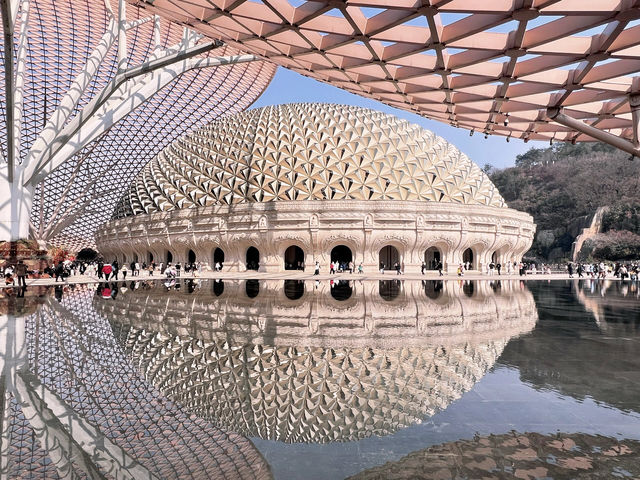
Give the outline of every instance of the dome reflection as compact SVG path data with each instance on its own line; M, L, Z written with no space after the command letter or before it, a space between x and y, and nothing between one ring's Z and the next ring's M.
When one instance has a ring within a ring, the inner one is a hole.
M165 396L220 426L246 435L289 442L317 442L352 441L375 435L386 435L427 418L462 396L493 366L509 339L530 331L538 318L533 296L518 283L506 283L496 292L486 281L476 284L470 297L462 293L469 288L459 282L448 282L439 287L442 294L434 301L420 282L407 282L397 286L399 294L391 301L381 298L378 282L351 282L352 295L347 299L334 299L329 282L294 286L303 295L290 300L292 286L279 281L260 281L260 296L248 299L245 282L226 282L223 295L214 298L205 287L190 296L183 291L167 293L162 289L134 290L110 300L94 297L95 307L106 315L131 361Z

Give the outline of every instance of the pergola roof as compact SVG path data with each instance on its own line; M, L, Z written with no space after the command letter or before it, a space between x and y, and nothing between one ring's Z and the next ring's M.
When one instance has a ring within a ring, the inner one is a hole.
M629 96L638 92L640 82L634 75L640 68L640 0L415 0L129 0L129 2L188 25L211 37L223 40L245 51L260 55L284 67L355 93L422 116L480 132L529 139L584 141L593 139L552 121L547 117L547 107L563 107L565 114L618 136L633 139L631 110Z

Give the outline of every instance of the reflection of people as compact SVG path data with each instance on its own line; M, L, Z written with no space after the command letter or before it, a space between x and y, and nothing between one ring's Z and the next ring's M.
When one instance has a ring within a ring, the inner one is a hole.
M57 301L60 302L62 301L63 295L63 287L60 285L56 285L54 290L54 294Z

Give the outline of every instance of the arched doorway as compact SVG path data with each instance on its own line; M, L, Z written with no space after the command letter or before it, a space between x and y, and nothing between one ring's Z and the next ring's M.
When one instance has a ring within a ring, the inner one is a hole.
M215 296L219 297L224 291L224 282L220 279L215 279L213 283L212 290Z
M396 263L400 264L400 256L398 251L395 247L391 245L387 245L380 250L379 255L379 262L380 268L393 269Z
M499 263L498 262L498 252L496 251L495 250L492 254L491 258L491 262L495 264Z
M475 287L475 283L472 281L466 281L463 286L463 290L464 294L468 297L472 297L474 295Z
M225 257L224 252L221 248L216 248L213 253L213 266L214 270L216 270L219 263L220 269L223 267Z
M166 263L172 263L173 261L173 257L172 252L168 251L167 250L166 257Z
M305 287L304 285L304 281L300 280L284 280L284 292L286 297L291 300L296 300L301 298L304 294Z
M258 296L260 288L259 281L255 279L250 279L245 282L245 292L248 298L254 298Z
M443 282L439 280L433 280L429 281L427 280L423 280L423 284L425 295L429 298L434 300L439 298L442 294L443 290Z
M247 249L246 254L246 270L259 270L260 256L258 249L252 246Z
M284 266L285 270L304 270L304 251L298 246L293 245L288 247L285 251L284 256Z
M147 258L149 260L147 260L149 264L153 263L154 259L153 253L149 252L148 251Z
M438 265L442 262L442 258L440 250L436 247L430 247L425 251L424 256L424 261L426 265L428 270L436 270Z
M379 280L379 294L383 300L388 301L392 301L398 297L400 293L401 287L401 282L398 280Z
M462 259L464 264L470 269L475 269L474 260L474 254L472 249L471 248L467 248L463 253L463 255Z
M348 269L348 264L353 261L353 256L352 252L350 248L344 245L336 245L331 251L330 256L331 262L338 263L340 267L344 270Z
M344 301L350 298L352 294L353 290L352 286L350 281L346 280L339 280L331 284L331 294L333 298L339 301Z
M188 263L190 263L191 264L196 262L196 255L194 251L190 249L188 252Z

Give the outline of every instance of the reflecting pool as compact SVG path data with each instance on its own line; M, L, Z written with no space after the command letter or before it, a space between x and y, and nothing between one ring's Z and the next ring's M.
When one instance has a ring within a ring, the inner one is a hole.
M3 291L0 301L3 406L2 473L11 478L230 478L325 479L450 478L638 478L640 471L640 294L635 284L613 281L401 281L199 280L162 282L137 281Z

